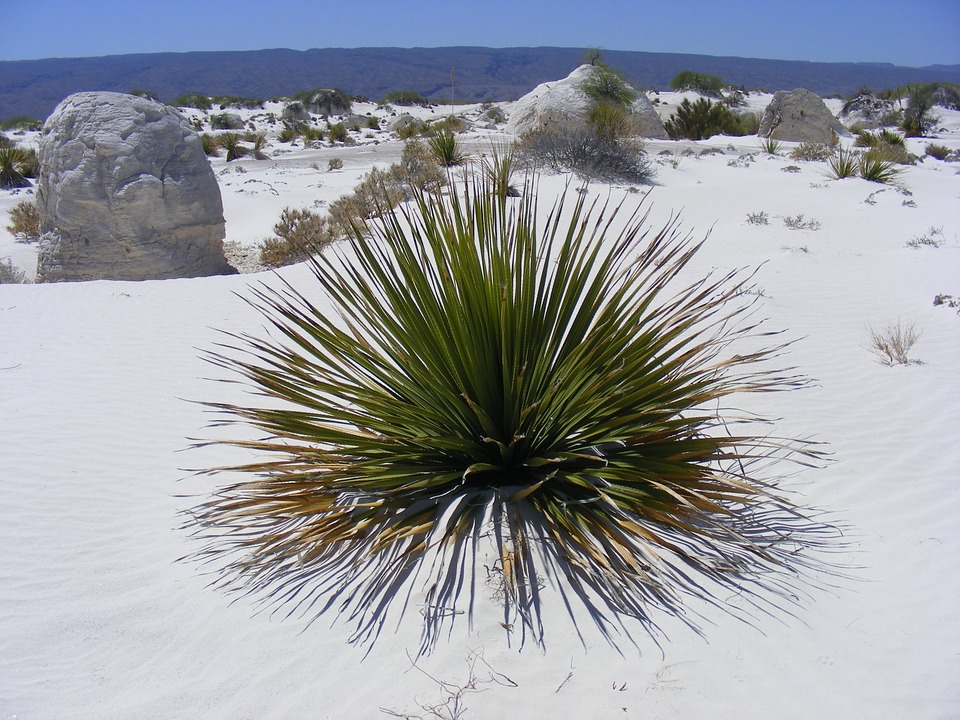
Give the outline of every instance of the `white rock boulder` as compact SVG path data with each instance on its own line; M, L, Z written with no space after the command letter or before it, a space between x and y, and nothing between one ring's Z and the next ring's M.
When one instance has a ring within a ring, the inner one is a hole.
M235 272L224 258L223 241L225 227L219 186L197 134L177 110L146 98L116 93L89 92L73 94L59 104L44 125L39 154L40 164L37 199L43 223L54 229L41 239L37 276L39 282L104 279L137 280L203 276Z
M828 143L832 141L834 135L844 135L849 134L836 116L834 116L820 97L807 89L797 89L790 91L777 91L765 110L758 133L759 137L769 137L777 140L801 142Z
M582 89L583 83L600 68L590 65L582 65L562 80L540 84L516 102L506 130L519 136L531 131L558 129L586 123L593 101ZM666 139L668 135L658 114L644 93L637 92L637 97L628 110L634 135L644 137Z

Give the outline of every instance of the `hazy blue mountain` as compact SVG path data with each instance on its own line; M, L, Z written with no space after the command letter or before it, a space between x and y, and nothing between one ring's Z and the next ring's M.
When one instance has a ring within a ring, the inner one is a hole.
M125 55L88 58L60 58L20 61L0 61L0 119L22 114L44 119L61 99L76 91L105 90L124 92L144 88L166 102L191 91L211 95L238 95L268 99L318 87L335 87L376 100L393 90L410 89L434 99L479 100L509 100L518 98L540 83L565 76L581 62L582 48L506 48L450 47L446 48L332 48L301 51L282 49L239 52L198 52ZM868 63L817 63L684 54L604 51L604 60L624 73L634 85L646 89L665 89L671 78L684 69L722 76L730 84L773 91L803 87L821 95L849 94L864 86L880 89L916 82L943 81L960 82L960 65L910 68ZM451 89L451 68L456 76Z

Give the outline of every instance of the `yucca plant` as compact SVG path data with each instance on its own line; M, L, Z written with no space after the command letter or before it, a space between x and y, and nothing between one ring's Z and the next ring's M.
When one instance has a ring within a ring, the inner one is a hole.
M0 147L0 188L4 189L30 187L30 182L28 178L36 175L36 156L29 151L16 146Z
M771 137L766 137L761 139L760 143L760 147L763 152L769 155L778 155L782 145L781 141L778 140Z
M594 133L603 138L612 141L627 136L631 133L631 123L624 106L609 102L596 103L590 110L587 121Z
M210 157L219 157L220 146L218 137L207 133L201 133L199 136L202 148L205 154Z
M892 184L899 176L901 171L893 161L886 158L881 154L871 150L862 155L859 162L859 173L862 178L872 182L884 184Z
M251 426L259 437L231 443L256 456L246 465L209 471L241 476L194 509L189 523L206 542L197 555L218 566L221 584L315 616L329 610L356 621L355 642L375 641L394 600L403 607L423 603L423 653L463 613L471 614L480 563L495 564L504 571L504 622L541 640L542 579L551 581L571 614L579 601L612 643L616 616L632 616L653 632L660 609L693 623L682 602L687 594L724 606L728 593L792 601L791 571L809 565L805 549L820 542L818 527L754 474L758 464L809 448L735 430L739 421L724 401L734 394L796 388L803 380L760 364L780 349L733 351L732 344L761 334L749 320L748 279L735 272L682 284L680 276L701 245L680 233L675 220L656 233L647 229L641 203L624 218L624 208L561 198L543 223L532 184L517 201L496 193L485 176L445 197L414 191L414 200L367 226L356 226L349 245L335 245L311 261L317 288L260 286L253 299L272 327L269 337L235 334L210 359L267 398L262 405L211 404L227 425ZM313 295L332 299L332 312L314 304Z
M858 172L860 164L860 157L856 152L844 149L842 146L838 146L837 151L828 161L831 169L832 176L836 179L842 179L856 176Z
M428 139L428 146L436 162L441 166L448 167L464 164L465 159L455 134L446 126L433 129Z
M512 182L515 164L515 154L512 146L505 147L494 147L489 156L482 156L481 162L489 186L494 194L500 198L519 197L521 192Z
M233 161L245 156L248 151L246 147L242 145L242 139L237 133L223 133L217 136L218 145L225 150L226 154L225 158L227 162Z

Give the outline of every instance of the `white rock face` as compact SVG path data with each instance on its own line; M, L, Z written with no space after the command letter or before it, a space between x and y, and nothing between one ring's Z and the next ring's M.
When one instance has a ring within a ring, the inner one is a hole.
M135 280L206 276L233 272L223 254L224 220L219 186L196 133L175 109L145 98L115 93L76 93L63 100L44 125L39 154L40 164L37 199L43 221L55 230L42 237L38 262L37 281L110 279Z
M758 133L759 137L770 137L778 140L802 142L830 143L834 135L844 135L849 134L841 123L830 111L820 97L806 89L798 89L791 91L778 91L765 110Z
M539 85L516 102L506 130L518 135L534 130L547 130L585 123L593 102L580 87L598 68L590 65L582 65L564 79ZM629 110L634 133L643 137L666 139L668 135L659 116L646 96L640 92Z

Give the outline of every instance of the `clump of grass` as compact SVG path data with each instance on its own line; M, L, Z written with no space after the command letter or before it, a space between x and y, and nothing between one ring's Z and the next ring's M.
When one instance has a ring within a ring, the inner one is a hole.
M329 124L327 130L327 137L331 143L343 143L347 141L349 133L347 128L343 122L339 122L337 123Z
M217 136L207 133L201 133L199 136L204 153L209 157L219 157L220 151L219 141Z
M266 154L264 150L267 144L266 133L262 131L260 132L252 132L247 134L246 138L252 145L251 152L255 159L260 160L268 159L269 156Z
M312 145L316 142L321 142L324 138L324 133L323 129L312 125L304 124L299 129L299 134L305 147L308 147Z
M333 157L328 160L328 164L327 168L328 172L342 169L344 164L342 158L337 157Z
M353 234L343 253L323 253L310 260L317 289L334 305L330 313L311 303L314 289L263 286L252 292L271 329L268 336L238 335L210 356L216 365L243 378L264 400L247 405L211 404L246 437L231 443L254 458L239 467L214 469L231 481L193 511L189 523L206 543L197 554L217 566L221 583L312 614L339 612L357 623L354 641L374 642L395 601L406 609L415 586L422 587L423 653L464 613L471 613L482 556L511 559L504 622L542 642L541 577L558 587L568 608L579 602L611 643L619 633L615 618L631 617L654 633L661 610L690 623L683 598L700 598L736 613L724 599L730 592L791 602L795 572L817 564L800 551L823 543L825 530L775 491L775 480L758 470L785 456L807 461L816 456L807 445L771 438L767 426L727 433L734 395L795 389L803 380L763 365L783 348L744 352L733 346L762 334L749 319L744 277L736 273L683 281L684 271L700 247L674 223L652 231L636 201L625 225L615 221L622 208L588 203L586 194L560 198L543 224L531 184L515 204L496 192L484 175L444 196L414 191L412 201Z
M301 137L301 133L299 129L286 125L277 133L277 141L283 143L290 143Z
M913 323L907 324L898 321L894 323L890 323L880 328L869 328L869 348L882 364L890 366L897 365L922 364L919 360L909 359L909 354L916 342L922 334Z
M225 160L229 162L242 158L248 154L248 149L242 143L242 138L237 133L228 132L217 135L217 144L226 151Z
M590 109L587 120L594 133L613 142L629 135L631 131L631 124L625 107L616 103L604 102L596 104Z
M925 146L925 155L932 157L939 160L947 160L951 154L950 148L942 144L930 143Z

